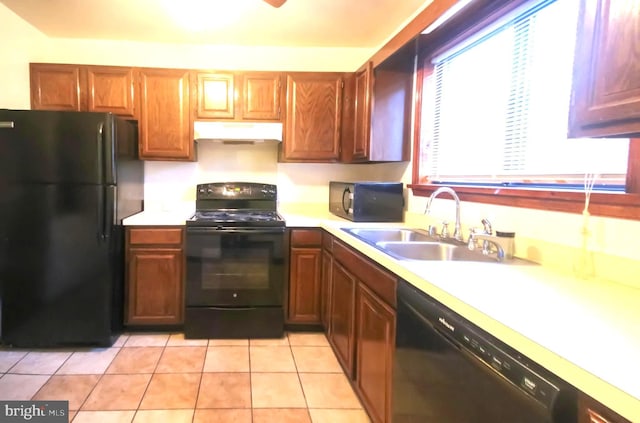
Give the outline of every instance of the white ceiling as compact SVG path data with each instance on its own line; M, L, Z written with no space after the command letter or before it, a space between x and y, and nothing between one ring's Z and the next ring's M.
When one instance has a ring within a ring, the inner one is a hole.
M260 0L0 0L18 15L45 34L52 37L208 44L306 47L378 47L417 11L424 9L431 0L289 0L279 8L275 8Z

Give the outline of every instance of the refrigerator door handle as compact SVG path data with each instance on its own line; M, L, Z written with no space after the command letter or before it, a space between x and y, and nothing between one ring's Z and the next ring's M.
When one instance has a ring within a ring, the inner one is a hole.
M105 206L105 210L104 217L105 215L103 231L104 235L104 240L107 241L112 236L113 228L116 223L117 208L116 197L116 192L117 188L111 185L104 188L106 200Z
M103 152L103 167L104 183L108 185L114 184L116 171L115 167L116 163L115 158L115 138L117 135L117 131L115 126L116 122L114 121L113 116L108 116L106 124L106 129L105 127L105 123L101 123L101 132Z
M99 167L98 170L98 179L100 183L104 183L105 179L104 178L105 165L104 154L104 122L100 122L98 126L97 133L97 162Z
M105 195L106 187L102 186L97 190L98 195L97 208L97 226L98 230L97 237L98 241L101 242L105 241L107 237L105 228L106 224L106 211L107 203L105 199Z

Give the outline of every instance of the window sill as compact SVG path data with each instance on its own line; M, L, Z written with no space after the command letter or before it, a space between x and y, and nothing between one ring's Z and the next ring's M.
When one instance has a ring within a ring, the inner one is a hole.
M584 208L584 192L551 191L539 189L490 187L472 187L451 185L461 200L481 203L502 205L506 206L537 209L581 214ZM591 215L636 220L640 220L640 194L592 192L590 199L589 211ZM411 184L407 186L412 189L414 196L428 196L443 185Z

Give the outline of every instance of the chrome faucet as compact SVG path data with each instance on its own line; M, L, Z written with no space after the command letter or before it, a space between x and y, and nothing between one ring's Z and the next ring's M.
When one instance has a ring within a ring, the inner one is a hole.
M485 234L480 234L471 232L468 243L469 249L471 250L475 249L475 242L482 240L483 242L483 247L482 254L487 255L491 254L491 250L489 247L490 244L495 247L495 251L496 257L498 261L504 261L506 257L505 250L506 249L503 243L505 240L493 235Z
M452 196L455 201L456 207L456 217L453 238L459 241L462 241L461 225L460 216L460 200L457 194L452 188L448 187L440 187L432 193L427 202L425 210L425 214L429 214L432 202L438 195L444 192L448 193ZM444 236L448 236L448 232L447 234L441 234Z

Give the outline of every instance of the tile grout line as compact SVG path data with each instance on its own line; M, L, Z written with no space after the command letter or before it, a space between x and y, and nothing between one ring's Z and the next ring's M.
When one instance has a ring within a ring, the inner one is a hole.
M252 378L251 355L251 341L249 338L247 344L247 349L249 369L249 383L250 405L250 422L253 423L254 418L253 395Z
M298 364L295 358L295 357L289 336L289 333L287 333L287 338L291 355L293 360L296 371L297 378L305 401L306 406L307 416L309 417L309 421L312 422L312 418L310 413L308 399L307 401L307 396L300 376L300 372L298 368Z
M164 353L170 337L170 333L162 347L162 351L148 381L138 403L138 405L134 411L131 421L132 422L134 421L137 415L140 410L140 406L147 392L153 378L159 365L161 359ZM146 346L143 348L147 348L150 346ZM130 335L127 341L130 339Z

